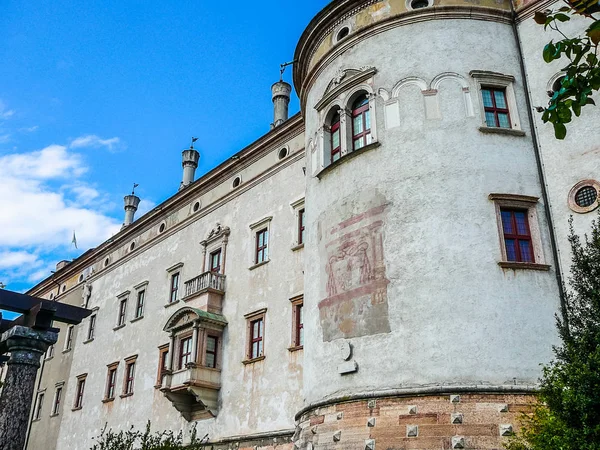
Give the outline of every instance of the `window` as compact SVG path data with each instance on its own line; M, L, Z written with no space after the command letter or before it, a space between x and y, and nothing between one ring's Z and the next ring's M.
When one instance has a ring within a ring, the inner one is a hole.
M143 317L144 313L144 312L145 290L141 290L137 292L137 300L136 307L135 318L139 318Z
M221 249L218 249L210 254L210 271L212 272L219 273L221 269Z
M340 114L338 110L333 117L331 123L331 128L330 132L331 140L331 162L337 161L341 156L341 145Z
M47 350L46 355L46 359L50 359L53 358L55 349L55 347L54 345L50 345Z
M470 74L476 82L479 94L482 121L482 125L479 130L486 133L498 133L522 136L526 134L521 130L514 89L515 78L511 75L504 74L486 71L471 71Z
M518 262L535 262L530 229L527 214L527 210L519 210L502 208L501 213L507 261Z
M159 347L159 357L158 361L159 361L156 387L158 388L162 386L163 377L168 369L168 361L169 345L167 344Z
M251 330L250 351L250 359L254 359L259 357L263 355L263 344L264 322L262 317L258 319L251 322L250 326Z
M180 274L181 273L177 272L171 275L170 292L169 303L173 303L177 301L177 296L179 285Z
M179 356L179 360L178 369L180 370L185 368L188 363L192 362L192 342L193 340L191 336L180 339Z
M256 254L255 263L258 264L264 262L268 260L268 229L264 228L256 233Z
M289 349L291 351L297 350L303 347L304 343L303 316L303 296L299 296L291 299L290 300L292 304L292 343Z
M83 399L85 387L86 378L87 374L83 375L81 375L77 378L76 393L74 406L73 410L81 409L83 405Z
M207 335L206 339L205 366L211 368L217 368L217 352L218 338L214 336Z
M117 372L118 363L114 363L110 365L109 364L108 369L106 386L105 395L105 400L113 400L115 397L116 386Z
M502 88L490 88L486 87L481 90L484 107L486 123L488 127L511 128L510 116L506 99L506 89Z
M133 395L136 361L137 355L136 357L132 357L125 360L126 364L125 370L125 374L122 397Z
M36 407L35 411L34 420L39 420L41 417L42 410L44 397L44 393L39 393L38 395Z
M371 143L371 122L369 100L367 95L363 94L352 104L352 131L353 149L357 150Z
M545 264L542 244L536 209L538 198L529 196L510 194L490 194L489 198L495 203L497 225L500 239L501 259L498 264L503 268L518 269L549 270L550 266Z
M64 351L68 351L72 349L72 343L73 339L74 327L75 326L71 325L67 328L67 332Z
M568 202L570 209L577 213L582 214L590 212L594 210L599 206L600 200L600 183L595 180L588 179L581 181L574 186L569 193Z
M95 314L90 316L90 320L89 325L87 339L89 341L94 339L96 322L96 316Z
M298 213L298 245L300 245L304 244L305 240L305 210L303 207Z
M119 311L117 325L118 327L126 325L125 324L126 319L127 299L125 298L120 301L119 307Z
M52 411L52 415L54 416L59 414L60 410L60 406L62 394L62 387L57 387L54 398L54 401Z

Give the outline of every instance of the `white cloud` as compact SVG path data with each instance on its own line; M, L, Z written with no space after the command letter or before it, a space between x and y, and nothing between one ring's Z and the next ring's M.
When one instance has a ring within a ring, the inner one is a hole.
M0 136L0 144L5 144L11 141L11 135L9 134L3 134L1 135Z
M70 147L74 149L81 148L95 148L106 147L109 151L113 151L118 149L121 143L120 138L116 137L111 138L107 139L102 139L95 135L85 135L87 136L82 136L75 139L71 142Z
M39 128L39 126L35 125L35 126L19 128L19 130L17 131L24 133L32 133L38 130Z
M7 108L5 104L1 99L0 101L0 119L7 119L11 117L16 113L14 112L16 111L7 109Z
M52 145L41 150L27 153L12 154L0 157L0 253L0 280L5 283L24 282L34 283L47 276L57 260L74 258L87 248L94 247L120 230L121 222L106 214L107 195L100 192L82 178L87 169L82 156L69 150L66 146ZM79 250L75 250L71 243L73 230L76 231Z

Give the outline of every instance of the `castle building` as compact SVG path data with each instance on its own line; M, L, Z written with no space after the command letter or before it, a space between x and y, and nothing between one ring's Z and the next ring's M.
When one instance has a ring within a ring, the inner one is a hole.
M572 215L576 232L586 233L598 207L600 154L599 112L591 108L569 126L569 136L561 143L532 108L546 103L561 76L561 63L544 64L541 48L554 37L532 21L533 13L553 6L546 1L477 0L334 0L311 21L296 47L293 77L302 112L288 119L291 86L282 81L273 85L274 119L270 132L195 181L200 154L194 147L183 151L183 177L179 191L145 216L135 219L139 197L125 196L126 221L119 234L59 270L28 293L86 307L95 312L78 327L61 326L60 339L42 362L27 449L88 449L104 427L121 430L144 427L149 419L156 430L195 430L215 449L496 449L519 427L518 416L532 407L541 364L552 359L552 345L558 342L553 315L562 308L561 287L569 272L568 218ZM580 33L583 21L564 23L565 33Z

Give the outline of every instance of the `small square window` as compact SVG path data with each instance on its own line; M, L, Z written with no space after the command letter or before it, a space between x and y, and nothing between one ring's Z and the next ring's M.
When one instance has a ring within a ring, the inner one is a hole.
M515 78L513 76L494 72L474 70L470 73L477 85L482 118L482 126L480 130L485 133L497 133L521 136L525 134L521 129L516 99L514 89Z

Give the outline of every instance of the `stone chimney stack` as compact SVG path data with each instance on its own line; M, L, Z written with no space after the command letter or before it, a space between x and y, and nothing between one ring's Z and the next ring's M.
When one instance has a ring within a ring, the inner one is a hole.
M182 155L183 179L180 186L179 190L181 190L193 183L195 178L195 172L198 166L200 155L198 151L193 148L193 142L189 149L183 150Z
M125 196L124 199L125 218L124 222L123 227L130 225L134 220L134 215L138 208L140 202L140 198L136 196L133 192L132 194Z
M270 128L278 127L288 119L288 110L292 88L290 84L281 80L272 86L272 98L274 105L274 121Z

